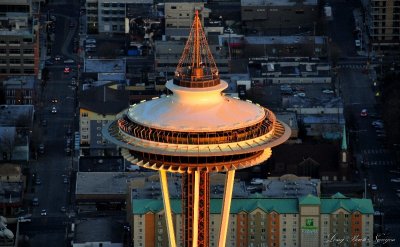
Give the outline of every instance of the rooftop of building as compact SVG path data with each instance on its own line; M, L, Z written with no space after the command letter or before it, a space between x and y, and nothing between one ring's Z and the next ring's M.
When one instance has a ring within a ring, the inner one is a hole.
M114 115L120 112L129 107L129 92L125 90L116 90L109 87L110 83L102 86L92 87L87 90L81 91L79 95L79 101L81 109L85 109L99 114L108 115Z
M76 195L86 195L90 194L93 195L95 194L100 195L122 195L127 193L127 181L145 175L136 173L116 172L78 172L76 182Z
M18 165L13 164L9 163L3 163L1 164L0 165L0 179L1 177L12 176L17 176L21 175L21 167Z
M246 43L246 44L255 45L264 45L262 44L269 45L277 44L281 45L300 44L306 44L310 43L314 44L324 44L326 40L326 37L320 36L245 36L244 39Z
M1 13L0 18L0 35L5 36L10 36L14 35L19 36L28 36L33 35L32 23L31 23L29 10L26 12L9 12Z
M124 170L124 160L122 157L108 156L80 156L79 161L79 172L123 172Z
M299 1L293 0L241 0L241 6L294 6L299 4ZM318 4L318 0L305 0L300 2L302 6L303 5L316 5Z
M242 212L250 213L258 209L259 209L267 213L274 212L281 214L296 214L300 213L300 206L310 205L319 206L321 214L334 214L339 209L345 210L349 213L353 213L358 212L362 214L373 214L374 211L371 199L363 199L343 197L338 197L336 194L331 197L325 198L321 198L310 195L307 195L301 198L232 198L230 213L235 214ZM162 200L148 199L132 199L132 213L135 214L158 213L164 210ZM222 199L210 199L210 214L217 214L221 213ZM181 204L181 199L171 199L171 208L174 213L178 214L182 213Z
M313 179L309 177L299 177L295 175L291 174L287 174L280 177L270 177L262 182L264 189L260 194L264 197L275 198L292 198L294 197L299 198L307 195L320 196L320 179Z
M291 129L298 129L298 124L297 120L296 113L292 112L276 112L275 114L277 118L278 119L282 121L288 125Z
M75 234L74 239L74 243L88 243L93 242L97 243L99 242L122 243L123 241L124 230L122 222L125 220L121 219L117 219L109 217L103 217L101 218L87 218L83 220L76 221Z
M34 106L32 105L0 105L0 126L3 127L30 127L32 123L33 119L34 111Z
M339 152L339 148L340 148L338 144L324 143L304 143L297 145L285 145L285 144L275 147L273 151L274 153L272 160L278 161L284 168L283 174L291 173L292 174L297 174L300 168L310 163L315 164L320 172L334 171L338 171ZM274 171L274 173L281 173L278 171ZM292 155L287 155L289 153Z
M35 77L33 76L15 76L7 78L3 82L3 86L7 89L34 89L35 85Z
M287 109L289 108L298 109L298 113L302 115L301 108L342 108L343 106L343 101L340 97L336 97L329 95L324 95L323 93L319 92L320 97L310 97L306 95L306 97L301 97L292 95L290 96L285 96L285 98L283 101L283 107ZM322 112L321 114L327 114Z
M23 187L23 183L22 181L18 182L12 182L0 181L0 204L15 204L22 203Z
M87 73L125 73L126 68L126 64L125 59L85 59L84 68L84 72Z
M274 76L278 75L278 77L330 77L330 66L326 64L309 61L270 61L249 61L249 73L252 77L267 76Z

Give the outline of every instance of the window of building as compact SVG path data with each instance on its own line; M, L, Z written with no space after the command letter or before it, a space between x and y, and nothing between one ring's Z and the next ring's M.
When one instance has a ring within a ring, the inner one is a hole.
M34 73L34 69L25 69L23 70L24 74L33 74Z
M10 73L13 74L20 74L21 73L20 69L10 69Z
M20 52L20 49L10 49L9 52L11 54L20 54L21 50Z
M9 63L12 64L20 64L21 63L21 59L14 58L10 58L12 59L9 59Z
M23 54L34 54L34 49L23 49Z
M171 9L177 9L177 7L175 6L171 6Z
M27 64L34 64L34 60L32 59L24 59L24 62L22 63Z

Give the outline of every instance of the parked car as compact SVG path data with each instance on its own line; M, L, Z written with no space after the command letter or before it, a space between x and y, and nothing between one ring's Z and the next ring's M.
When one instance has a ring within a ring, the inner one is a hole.
M75 61L72 59L66 59L68 60L64 60L64 64L73 64Z
M39 152L40 154L44 154L45 152L45 146L43 143L39 145Z
M371 186L371 190L372 190L376 191L378 188L376 184L372 184Z
M368 112L367 109L362 109L360 115L361 117L365 117L368 116Z
M41 216L46 216L47 214L47 213L46 209L42 209L41 212Z
M32 201L32 205L34 206L38 206L39 204L39 199L36 197L34 197Z
M395 179L391 179L391 182L400 183L400 178L393 178Z
M63 74L68 74L72 71L71 70L69 67L65 67L63 72L65 73Z

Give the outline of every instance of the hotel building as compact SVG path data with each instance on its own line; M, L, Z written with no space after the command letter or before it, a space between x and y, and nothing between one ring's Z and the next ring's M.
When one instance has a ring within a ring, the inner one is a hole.
M226 240L226 247L287 246L323 247L338 246L333 239L339 240L344 239L340 246L373 246L373 216L374 210L370 199L349 198L338 193L328 198L321 198L310 195L299 198L252 198L232 199L229 221L229 226ZM162 200L152 199L132 199L131 208L128 218L132 227L132 235L134 246L142 246L151 247L168 246L167 227L166 229ZM217 240L220 227L221 207L221 199L210 199L209 246L218 246ZM172 199L171 204L175 229L181 229L181 199ZM182 239L182 231L177 231L176 240Z

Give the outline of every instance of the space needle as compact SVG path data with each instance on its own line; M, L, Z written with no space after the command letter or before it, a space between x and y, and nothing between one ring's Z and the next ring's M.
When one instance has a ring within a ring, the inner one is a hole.
M167 177L167 172L178 173L182 175L182 222L183 242L178 246L209 247L209 233L210 173L219 172L226 173L218 246L225 246L234 181L235 171L257 165L267 160L271 155L271 148L284 142L290 137L290 127L279 121L271 111L257 104L225 96L222 91L228 87L227 82L221 80L200 21L198 11L196 11L190 33L182 55L177 66L173 79L167 82L166 86L173 94L130 106L122 117L106 126L103 133L106 138L122 148L121 152L125 159L132 163L142 167L155 170L159 172L170 247L176 247L177 243L171 209Z

